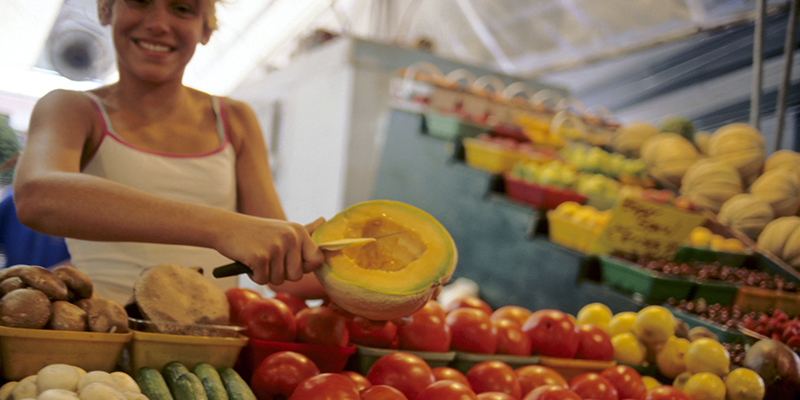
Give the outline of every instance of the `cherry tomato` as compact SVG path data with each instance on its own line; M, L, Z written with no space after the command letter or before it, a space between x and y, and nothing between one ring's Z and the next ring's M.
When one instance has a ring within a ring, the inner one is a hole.
M286 292L276 292L273 298L274 298L283 302L292 310L293 314L296 314L300 311L309 307L304 299L292 293Z
M571 390L567 388L557 385L543 385L534 389L525 396L522 400L582 400L580 396Z
M643 400L692 400L690 397L680 390L672 386L668 385L663 385L658 387L648 390L642 399Z
M361 400L408 400L408 398L401 392L393 387L386 385L374 385L365 389L360 392Z
M241 312L244 306L251 301L262 298L261 294L252 289L240 287L234 287L224 291L229 304L230 323L233 325L243 325L241 321Z
M295 340L297 331L297 324L294 316L289 308L283 302L269 298L261 298L250 302L242 309L241 318L241 322L246 328L244 334L252 338L265 341L292 342Z
M422 308L411 315L411 321L404 325L398 327L397 335L398 337L398 348L402 350L428 351L435 352L445 352L450 349L451 341L451 333L449 328L445 322L445 313L437 301L433 300L429 300Z
M351 371L342 371L341 374L353 380L356 385L359 392L373 385L366 377L362 375L357 372Z
M508 394L500 392L485 392L477 395L477 400L518 400Z
M619 400L618 391L610 381L598 373L592 372L576 375L568 381L569 388L583 398L589 398L597 400Z
M467 371L466 376L474 392L478 394L485 392L501 392L510 394L513 398L520 398L522 394L521 386L516 374L512 368L507 364L501 361L495 360L481 362L473 366Z
M340 374L334 373L324 373L308 378L299 384L288 400L360 400L360 396L355 383L349 378Z
M492 321L497 333L497 343L496 354L523 356L529 356L531 353L530 337L522 331L521 325L510 319L493 319Z
M542 365L528 365L516 369L515 371L520 382L523 395L525 395L537 387L548 385L555 385L569 388L566 380L560 373L553 369Z
M437 381L428 386L420 392L416 398L416 400L477 400L477 396L468 385L458 382L446 380L441 381Z
M601 374L613 384L618 391L620 399L632 398L633 399L638 399L642 398L647 390L640 374L633 368L627 365L618 365L604 369Z
M554 357L567 358L573 358L577 352L579 344L579 340L578 333L569 315L562 311L553 309L541 309L532 313L523 326L523 331L527 333L531 341L532 354Z
M464 307L450 311L445 320L450 330L452 337L450 346L451 350L484 354L494 354L497 347L497 331L488 314L480 309Z
M346 322L349 333L350 343L365 346L381 348L390 348L397 336L398 326L390 321L386 322L381 329L373 330L366 329L357 323L352 319L347 319Z
M448 313L458 308L474 308L479 309L485 312L486 314L491 315L493 312L492 308L483 300L478 297L474 296L464 296L451 300L444 308L445 312Z
M532 312L526 308L520 306L510 305L506 305L508 306L503 306L495 310L491 315L492 320L505 319L509 319L517 322L521 326L523 326Z
M366 376L369 381L374 385L386 385L391 386L397 389L410 399L416 399L416 396L426 387L436 380L431 369L425 360L415 354L399 351L382 356L370 367Z
M349 334L345 320L342 316L326 306L317 306L302 310L295 315L297 322L297 341L301 343L343 347L349 343Z
M303 354L290 351L282 351L271 354L261 361L253 373L250 382L250 386L258 398L272 398L277 395L290 396L301 382L310 377L318 375L320 371L313 361Z
M458 370L452 367L440 366L432 369L434 376L436 381L445 380L449 380L459 382L469 386L470 384L468 380L465 375Z
M575 358L580 359L590 360L609 361L613 360L614 352L614 348L609 335L604 329L592 324L578 324L576 328L578 332L579 340L579 345L576 353Z

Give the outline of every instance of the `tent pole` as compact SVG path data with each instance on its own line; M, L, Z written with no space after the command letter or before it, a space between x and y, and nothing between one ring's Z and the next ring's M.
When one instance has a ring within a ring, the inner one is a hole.
M762 49L764 33L765 7L766 0L758 0L756 3L756 16L754 28L753 60L752 73L753 74L751 100L750 115L750 124L757 129L759 129L760 121L760 115L762 86L763 58L763 53Z
M787 97L791 79L791 72L795 37L798 14L798 0L792 0L790 5L789 18L787 25L785 45L784 48L784 58L782 78L778 93L777 116L777 125L776 140L774 150L776 151L781 148L783 132L784 132Z

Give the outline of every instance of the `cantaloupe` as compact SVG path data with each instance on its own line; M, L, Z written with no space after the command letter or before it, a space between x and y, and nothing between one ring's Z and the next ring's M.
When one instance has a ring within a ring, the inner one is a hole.
M774 219L774 212L770 204L761 198L753 194L747 193L741 193L732 197L723 203L717 216L721 223L739 231L751 238L755 240L766 225Z
M749 124L741 123L732 123L721 127L713 133L709 142L708 154L713 157L732 165L739 171L745 184L749 185L756 179L762 168L765 157L765 141L760 132Z
M800 187L795 175L796 172L781 168L775 168L762 173L752 184L748 190L755 195L765 200L773 207L776 217L795 215L800 208Z
M640 149L641 158L646 164L648 173L663 185L671 189L676 189L680 187L682 178L686 172L700 157L695 145L687 139L677 133L665 132L649 137L642 145Z
M324 264L315 271L316 276L333 302L346 311L373 320L391 320L411 315L437 294L441 286L448 282L454 271L457 263L457 251L454 241L443 225L425 211L401 202L385 200L375 200L355 204L336 215L314 231L312 236L317 243L348 238L375 237L393 234L370 243L327 252Z
M658 128L652 123L645 121L633 121L620 126L616 131L611 143L614 150L627 156L633 158L640 158L640 148L645 141L659 132Z
M744 189L742 179L737 169L731 165L713 158L699 160L691 166L683 176L679 192L690 199L693 204L716 213L720 210L723 203L735 195L743 193Z
M758 238L757 244L761 249L769 252L796 268L800 268L800 217L796 216L786 216L775 219L765 226Z

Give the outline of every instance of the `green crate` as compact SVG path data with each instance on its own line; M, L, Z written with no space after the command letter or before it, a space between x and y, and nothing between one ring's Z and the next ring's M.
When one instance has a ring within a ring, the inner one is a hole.
M433 137L448 140L453 140L465 137L475 137L483 133L487 133L491 130L487 127L475 124L462 120L461 118L428 113L424 115L427 134Z
M678 299L688 299L695 287L695 281L673 277L647 270L629 261L617 257L602 255L600 259L601 281L614 288L629 293L637 293L643 296L645 301L651 303L661 303L672 297Z
M351 370L361 374L366 375L373 364L380 358L386 355L397 352L403 352L416 355L423 359L432 368L444 366L449 366L456 354L455 352L433 352L387 349L357 345L355 353L350 358L346 367L347 370Z
M753 343L753 338L746 335L736 329L727 327L708 320L703 319L696 315L678 310L672 307L668 307L674 316L687 324L689 328L704 327L713 333L717 336L718 341L726 343L739 344Z
M716 281L702 280L697 280L695 291L692 296L693 301L694 300L704 299L707 304L720 304L724 306L730 305L736 298L740 285Z
M740 254L716 251L705 248L699 248L687 246L682 246L677 252L674 260L682 262L697 261L710 263L715 262L719 262L720 265L734 267L741 267L751 255L749 254Z
M456 352L454 359L450 362L449 366L465 374L474 366L482 362L495 360L504 362L505 363L515 370L521 367L531 365L535 365L540 363L540 358L537 356L521 356L494 354L481 354L461 352Z

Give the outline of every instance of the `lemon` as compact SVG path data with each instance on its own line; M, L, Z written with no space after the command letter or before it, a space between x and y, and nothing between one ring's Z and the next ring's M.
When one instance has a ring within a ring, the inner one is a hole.
M725 400L726 394L726 386L722 379L716 374L708 372L701 372L692 375L686 382L682 391L687 395L694 400Z
M692 246L697 247L708 247L713 234L710 229L702 226L698 226L692 230L689 237L689 241Z
M721 377L726 375L730 370L730 355L720 342L709 338L700 338L690 343L685 354L685 361L687 370L694 374L702 372L709 372Z
M674 378L686 370L685 358L685 354L690 344L689 340L673 336L667 340L656 355L656 364L660 372L664 375L670 378Z
M658 387L662 385L658 380L651 376L645 375L643 377L642 375L642 380L645 385L646 390L650 390L654 388Z
M677 375L673 381L672 386L682 391L684 390L685 385L689 378L693 376L693 374L687 371L685 371Z
M577 323L588 324L592 324L606 331L612 316L612 312L609 307L602 303L596 302L585 305L585 306L580 309L576 316Z
M633 333L628 332L615 335L611 340L614 351L614 359L618 362L631 365L640 365L644 362L646 354L646 348L637 338Z
M745 368L737 368L730 372L724 379L728 400L762 400L765 395L765 384L762 378L755 371Z
M633 332L632 327L636 317L636 312L625 311L615 314L611 319L608 325L607 331L611 337L612 337L620 333Z
M675 323L672 313L664 307L655 305L651 305L644 308L638 312L632 327L633 331L643 343L656 344L665 342L668 338L674 336L675 332Z

